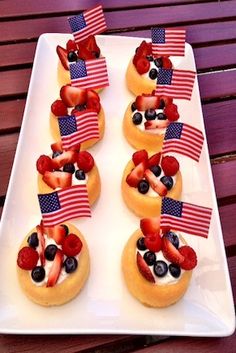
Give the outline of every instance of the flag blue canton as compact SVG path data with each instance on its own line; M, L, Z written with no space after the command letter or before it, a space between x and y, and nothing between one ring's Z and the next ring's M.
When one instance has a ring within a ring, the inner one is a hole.
M66 117L61 117L58 119L60 132L61 136L65 136L70 135L73 133L77 131L77 129L76 118L73 116L64 116Z
M182 215L182 211L183 203L179 201L174 200L169 198L163 198L162 203L162 207L161 214L168 214L177 217L181 217Z
M68 19L72 32L76 32L86 27L86 23L84 17L84 15L83 14L79 14L81 15L71 17L69 18Z
M49 213L56 211L60 209L60 204L57 192L55 192L48 194L44 194L38 195L39 202L41 211L42 214Z
M160 68L158 72L157 81L158 85L171 85L172 77L173 74L173 70L171 69L166 69Z
M165 43L165 29L161 28L153 28L152 31L152 43L158 44L161 43Z
M78 62L70 64L70 73L72 81L74 79L75 79L88 76L87 75L87 71L85 62L83 60L79 60Z
M172 123L167 127L166 131L164 140L174 139L181 139L182 130L183 128L183 124L181 123Z

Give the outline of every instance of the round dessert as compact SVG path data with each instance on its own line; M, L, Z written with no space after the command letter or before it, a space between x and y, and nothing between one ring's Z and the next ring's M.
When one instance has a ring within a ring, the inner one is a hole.
M175 157L169 156L161 156L162 153L150 154L145 150L141 150L134 153L131 161L129 161L125 168L122 179L122 184L121 186L123 199L130 210L140 217L149 217L158 216L161 211L162 197L166 196L174 199L179 200L182 192L182 177L179 168L179 164Z
M28 298L34 302L43 306L48 306L61 305L73 299L82 289L88 277L90 269L90 262L88 246L82 234L76 227L68 223L62 225L58 225L54 227L46 228L40 225L31 230L25 238L20 246L17 259L17 275L21 288Z
M127 68L126 75L126 80L128 88L135 96L139 95L143 93L149 94L155 89L157 84L158 84L157 80L158 72L160 68L171 69L173 64L167 56L158 57L154 57L152 53L152 43L147 43L146 41L142 41L142 42L138 48L136 48L136 52L134 56L130 61Z
M93 138L88 140L81 143L81 150L85 150L91 147L103 138L105 127L105 114L100 102L100 98L98 94L93 90L84 89L73 87L70 85L66 85L61 87L60 92L60 98L53 102L51 106L50 121L50 128L53 138L57 141L61 139L60 131L58 121L58 117L61 117L71 115L81 114L81 112L92 111L96 112L98 115L98 120L99 138Z
M127 287L131 294L143 304L152 307L166 307L172 305L182 298L188 288L192 274L192 270L197 264L197 258L195 252L191 247L187 245L185 241L181 235L174 231L168 231L163 234L160 230L159 221L155 218L141 220L141 228L134 232L125 245L122 256L122 269Z
M92 206L99 197L101 190L101 184L99 172L92 155L87 151L79 151L79 146L73 150L63 151L60 141L51 145L52 151L52 156L41 155L36 162L36 166L38 173L38 190L40 194L50 193L59 188L65 188L74 185L83 184L87 184L88 197L90 206Z
M141 149L144 148L150 151L161 151L166 130L166 129L170 123L178 120L179 118L177 107L173 102L172 98L164 96L156 96L152 94L144 94L136 97L135 101L129 104L125 113L123 121L123 131L126 138L130 145L137 149Z

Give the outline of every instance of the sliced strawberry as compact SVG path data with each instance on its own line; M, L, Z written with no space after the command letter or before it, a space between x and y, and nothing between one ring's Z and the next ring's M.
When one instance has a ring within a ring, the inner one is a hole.
M151 167L159 165L161 156L161 152L159 152L151 156L148 160L148 168L150 169Z
M177 109L177 105L176 105L172 103L171 103L165 107L163 111L163 112L167 117L169 121L177 121L179 118L179 114Z
M166 195L168 191L165 185L154 175L150 169L147 169L144 174L145 177L154 191L155 191L161 196L166 196Z
M87 89L87 100L92 99L90 98L97 99L100 103L100 98L97 92L93 90Z
M76 44L74 40L71 39L67 41L66 45L67 53L69 53L71 51L77 51L77 47Z
M98 58L100 55L100 49L97 44L96 41L95 37L94 35L90 35L84 40L80 42L80 46L82 44L89 52L93 54L94 57Z
M170 123L169 123L168 119L164 120L149 120L144 123L145 129L146 130L162 129L167 127Z
M75 256L79 254L81 250L83 245L79 237L76 235L72 233L70 233L64 240L63 244L62 245L62 249L65 255L70 257L71 256Z
M67 50L62 47L58 45L57 44L56 51L58 56L62 65L63 65L64 69L69 70L69 66L67 56Z
M96 112L97 113L99 113L101 109L101 105L99 101L98 102L97 98L92 98L94 97L90 98L87 101L87 105L86 103L87 109L90 109Z
M173 176L178 172L179 168L179 163L175 157L171 156L164 156L166 157L162 157L161 164L161 166L165 175L168 176Z
M171 242L165 235L162 238L162 248L163 256L169 261L179 265L184 261L184 257L179 251Z
M79 152L80 152L81 145L82 144L78 143L75 145L70 147L70 148L64 150L66 151L70 150L68 151L74 151L78 153Z
M59 188L63 188L70 187L72 184L72 174L70 173L58 171L50 172L47 171L43 176L43 180L47 185L53 189Z
M31 248L33 247L25 246L18 252L17 263L17 264L21 269L28 270L32 270L37 264L39 257L38 253L35 249Z
M137 49L136 53L137 55L148 56L152 54L152 42L148 43L144 40L143 40L139 47Z
M137 110L141 111L145 111L148 109L156 109L159 107L159 103L160 101L158 96L150 95L146 94L148 95L143 95L137 96L135 101L135 105L137 109Z
M43 175L46 171L53 171L53 164L52 160L49 156L43 155L41 155L38 159L36 163L36 167L38 172Z
M62 100L57 100L53 102L51 106L51 112L56 116L63 116L68 115L68 112L67 107Z
M51 143L51 148L53 152L63 152L62 143L62 141L57 141L59 142L56 142L52 144Z
M142 162L135 166L135 167L126 178L126 181L129 186L133 187L137 187L140 180L141 181L143 179L146 166L144 162Z
M45 264L45 257L44 253L45 249L45 240L43 232L43 226L41 225L37 225L36 228L38 238L39 242L39 247L38 249L40 261L42 266L46 265Z
M49 287L51 287L55 285L58 279L62 268L63 260L63 252L59 249L57 249L57 251L51 267L48 276L48 278L46 286Z
M165 69L170 69L172 68L172 64L171 60L167 57L162 57L162 62L164 70Z
M189 246L186 245L179 248L179 250L180 254L184 257L184 261L180 263L180 267L185 270L191 270L196 267L197 263L197 256L194 250Z
M86 103L87 99L87 91L88 90L77 87L73 87L70 85L65 85L61 87L60 92L60 96L62 100L67 107L73 107L77 105L83 105Z
M139 271L146 280L150 282L155 283L155 279L149 267L139 252L137 252L136 260L137 262L137 266L139 270Z
M161 97L160 95L160 101L161 99L164 103L165 107L168 106L168 105L173 103L173 98L171 97L166 96L162 95Z
M82 151L77 154L77 162L78 168L83 170L86 173L92 170L93 167L95 163L94 160L93 156L87 151Z
M62 225L57 225L53 227L44 227L43 229L47 236L55 240L55 241L58 245L62 245L65 238L67 234L66 228Z
M150 62L148 61L146 57L141 57L137 60L136 64L136 68L138 73L141 75L149 71L150 66Z
M52 159L53 169L59 169L65 165L65 164L70 163L75 163L77 155L78 154L74 151L69 150L64 152L58 156Z
M79 45L78 57L83 60L90 60L95 58L95 55L91 52L83 45L80 42Z
M148 155L147 151L143 149L144 150L135 151L137 152L133 153L132 158L134 165L136 166L142 162L144 162L146 166L148 159Z
M140 220L140 227L142 231L142 232L145 236L154 234L159 233L160 229L160 217L157 216L157 217L144 218Z
M135 54L132 60L133 63L136 68L137 62L142 56L143 55Z
M154 233L156 234L153 234L145 236L144 243L147 248L151 251L153 252L157 252L161 250L162 245L162 241L159 233Z

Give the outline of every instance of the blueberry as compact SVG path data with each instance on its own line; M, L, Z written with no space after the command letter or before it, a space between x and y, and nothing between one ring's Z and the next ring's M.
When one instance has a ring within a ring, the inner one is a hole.
M143 257L146 263L150 266L154 265L154 264L156 260L156 256L154 252L149 251L145 252L145 253Z
M177 235L175 233L171 231L170 231L166 233L165 236L178 250L179 244L179 239Z
M147 249L145 245L144 240L145 238L144 237L140 237L137 241L136 245L138 249L139 250L143 251Z
M150 70L149 75L150 79L155 80L157 77L158 71L154 68Z
M175 264L170 264L169 266L169 270L171 274L174 278L178 278L180 276L181 272L181 270L179 266Z
M150 169L156 177L160 176L161 172L162 171L160 166L159 165L155 165L154 167L153 165Z
M76 105L75 108L77 111L82 111L86 109L86 105Z
M36 232L32 233L28 238L27 241L30 247L35 248L39 245L39 243L38 236Z
M136 112L136 114L135 112L132 118L133 123L136 125L137 125L141 124L142 120L142 114L140 112Z
M144 180L141 180L138 184L138 190L141 194L145 194L147 193L149 189L149 185L148 181Z
M65 224L61 224L61 225L65 230L67 236L69 233L69 229L67 225Z
M158 113L157 115L157 119L160 120L166 120L167 118L165 114L163 113Z
M155 109L147 109L145 112L144 117L145 115L146 120L154 120L156 117L156 113Z
M136 106L135 102L133 102L131 106L131 111L133 112L137 109Z
M148 55L147 54L146 59L151 62L152 61L154 60L152 55Z
M36 282L42 282L45 277L45 269L41 266L37 266L32 270L31 275L32 279Z
M163 66L163 63L162 58L158 58L154 60L154 64L157 65L155 66L159 68Z
M162 99L160 99L159 107L157 108L162 109L164 109L165 105L165 101Z
M66 273L71 273L75 271L77 269L78 263L75 257L67 257L65 261L64 262L65 269Z
M70 51L67 56L69 62L73 62L77 61L78 57L77 55L74 51Z
M56 158L57 157L61 154L63 153L59 151L55 151L54 153L53 151L52 158Z
M86 176L85 177L85 172L82 170L76 170L75 175L75 177L79 180L85 180Z
M168 176L164 176L162 177L161 177L160 181L166 186L167 190L171 190L171 189L173 186L173 181L172 177Z
M63 171L69 173L73 174L75 172L75 168L73 163L68 163L63 166Z
M45 257L46 259L50 261L53 261L55 257L57 250L57 246L53 244L48 245L45 249L45 253L44 251Z
M162 261L163 260L160 260L156 261L156 262L154 266L154 273L159 277L164 277L166 274L168 270L168 266L167 266L166 262Z

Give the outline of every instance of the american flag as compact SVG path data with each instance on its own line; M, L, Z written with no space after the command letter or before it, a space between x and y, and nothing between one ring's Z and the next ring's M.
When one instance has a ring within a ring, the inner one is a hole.
M196 73L192 71L188 70L166 69L160 68L158 72L157 79L157 85L155 91L155 95L164 95L169 96L173 98L176 98L190 100L191 98Z
M87 110L79 113L74 116L69 116L59 117L58 120L63 149L67 150L74 146L78 144L94 138L99 138L99 134L98 117L97 113L91 110Z
M189 157L193 159L198 162L200 157L204 139L202 132L194 127L184 123L174 122L176 123L172 123L167 127L165 135L162 149L162 153L164 154L172 152L176 152Z
M63 189L47 194L42 194L38 195L39 203L42 215L43 222L46 227L54 226L64 221L75 218L80 217L91 217L90 205L89 204L87 189L86 185L82 184L83 185L76 185Z
M70 69L71 85L76 87L85 88L99 88L104 87L109 85L108 76L105 57L96 59L89 60L85 60L87 61L80 60L75 63L70 63Z
M107 29L106 23L102 7L103 6L99 5L76 16L70 17L68 18L69 24L73 33L75 40L76 44L77 43L85 39L90 35L95 35L101 33Z
M185 41L186 33L185 29L179 28L153 28L151 33L152 35L152 54L155 56L171 56L169 55L178 56L184 56L185 54Z
M209 230L211 218L212 210L211 208L204 207L184 202L174 200L165 196L162 200L161 219L160 223L161 227L170 227L171 229L207 238Z

